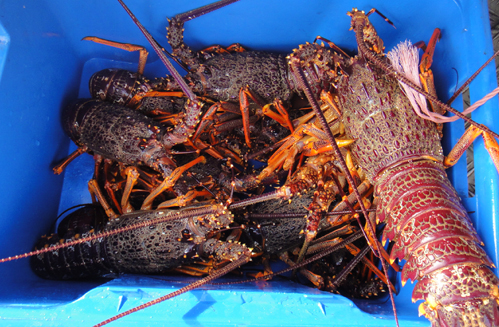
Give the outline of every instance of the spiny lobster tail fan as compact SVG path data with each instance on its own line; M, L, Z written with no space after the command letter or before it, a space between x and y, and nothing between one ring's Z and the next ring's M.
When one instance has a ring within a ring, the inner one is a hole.
M432 322L432 326L499 326L499 313L498 302L499 298L498 279L487 267L479 265L465 265L459 268L455 267L448 267L431 274L418 282L413 293L413 301L425 299L419 308L420 315L423 314Z

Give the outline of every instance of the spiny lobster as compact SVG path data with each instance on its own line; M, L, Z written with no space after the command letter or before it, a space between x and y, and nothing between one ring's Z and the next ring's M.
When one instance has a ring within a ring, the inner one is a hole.
M233 220L232 214L224 206L211 203L201 203L178 210L159 209L155 210L141 210L103 219L97 219L108 212L110 207L100 194L100 206L85 206L68 215L62 223L66 226L75 226L71 228L59 228L59 232L40 239L38 244L40 248L55 247L53 251L46 252L32 257L31 263L35 272L44 278L59 279L70 279L86 277L95 277L113 273L162 273L199 257L213 258L215 262L236 261L236 267L250 260L251 252L243 244L220 241L212 237L219 229L227 227ZM60 243L75 241L87 238L94 235L102 235L84 242L80 242L70 246L60 246ZM93 179L89 186L94 193L102 193L98 185ZM92 216L96 216L93 221L87 222ZM223 268L220 272L229 272Z

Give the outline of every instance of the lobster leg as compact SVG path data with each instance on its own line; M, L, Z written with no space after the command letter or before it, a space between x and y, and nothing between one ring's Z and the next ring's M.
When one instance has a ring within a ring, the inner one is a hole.
M88 36L83 38L82 40L92 41L93 42L125 50L131 52L135 51L139 51L139 62L137 72L142 75L144 71L145 66L147 59L149 53L144 47L137 45L126 43L122 43L108 40L97 37L92 36Z
M250 133L250 129L249 106L249 97L261 108L263 108L263 104L261 99L253 92L249 89L249 85L244 88L240 89L239 94L239 99L241 112L243 120L243 126L246 143L250 149L251 148Z
M208 153L213 157L217 159L223 160L227 158L231 158L235 162L238 164L242 164L241 158L231 151L223 147L218 147L205 143L199 139L196 139L191 145L200 152L202 151Z
M201 156L183 166L177 168L172 172L170 176L166 176L163 182L151 192L149 196L145 199L142 205L141 210L147 210L151 209L153 201L158 195L167 189L173 186L175 183L181 176L185 171L200 162L205 161L205 157Z
M89 192L98 199L99 202L103 208L106 214L109 218L110 220L115 219L119 217L112 209L108 203L105 199L99 186L98 185L97 180L93 179L88 182L88 184Z
M58 175L62 173L62 171L66 168L68 164L80 155L87 152L88 148L86 146L80 147L79 147L65 159L63 159L65 160L54 167L53 168L54 173Z
M123 213L122 207L120 205L117 199L115 194L115 190L119 188L116 183L115 176L110 172L112 164L112 160L105 158L103 161L103 169L104 187L105 191L120 215ZM98 176L97 172L95 175ZM96 178L97 181L97 177Z
M214 104L206 111L201 119L195 132L192 137L192 140L195 140L199 138L201 134L208 130L210 126L213 126L214 122L218 122L217 116L217 112L220 110L226 111L233 112L240 114L239 108L235 104L227 102L222 102L222 101Z
M208 275L213 269L214 263L215 265L214 260L211 259L205 262L196 262L196 264L192 264L175 268L173 268L173 271L185 274L192 276L200 277Z
M322 289L324 286L324 281L323 277L317 274L316 274L305 268L299 268L298 270L300 274L306 278L312 283L319 289ZM295 262L290 259L288 254L289 253L285 252L279 257L282 261L290 266L295 266L296 264Z
M130 195L133 188L137 183L139 176L139 174L136 167L132 166L127 168L126 168L125 172L127 177L125 188L124 187L121 203L121 207L123 212L126 213L131 212L134 210L129 201Z
M436 45L441 36L440 29L436 28L433 33L428 44L424 53L421 59L420 68L420 78L422 83L425 90L436 97L437 96L435 87L433 74L430 68L432 64L433 58L434 53ZM433 111L438 113L442 115L446 112L439 105L435 106L430 102L433 108Z
M312 156L331 151L332 147L330 143L324 144L320 144L314 141L314 138L305 135L308 134L315 137L315 139L325 137L323 132L315 127L309 127L302 125L297 128L286 140L284 144L274 153L268 161L267 167L259 174L258 178L261 179L268 177L277 169L282 165L284 170L290 169L294 163L295 156L302 150L306 156ZM337 139L336 143L338 147L345 147L353 143L355 140L343 139L341 140ZM321 139L321 141L325 141L325 139Z
M287 127L291 132L292 133L294 132L294 128L292 123L289 118L289 115L286 108L284 106L282 100L278 99L276 99L273 103L274 107L278 110L279 116L270 109L270 104L264 106L262 110L265 115L275 120L280 123L283 127Z
M191 190L184 195L171 200L165 201L158 205L158 209L162 208L166 208L178 206L181 207L185 206L190 202L197 198L197 197L208 196L212 194L209 191L205 190L199 191L195 190Z
M495 138L488 133L478 129L474 126L470 126L461 137L448 155L444 160L444 164L446 167L450 167L454 165L459 159L466 150L473 142L478 136L482 135L484 141L484 145L491 157L498 172L499 172L499 146Z
M223 46L218 45L214 45L204 49L199 52L203 53L209 53L226 54L232 52L242 52L246 51L239 43L235 43L226 48L221 47Z

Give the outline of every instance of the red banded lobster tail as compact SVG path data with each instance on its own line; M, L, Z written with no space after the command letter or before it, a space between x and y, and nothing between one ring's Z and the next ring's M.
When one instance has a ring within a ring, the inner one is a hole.
M494 266L484 251L479 245L480 240L456 192L449 182L442 164L430 161L421 161L416 163L407 163L392 169L378 180L376 191L381 200L377 210L377 219L386 224L382 240L392 239L395 244L392 249L390 260L403 259L407 261L402 271L402 281L403 285L409 279L419 281L414 290L412 300L426 300L420 306L420 311L437 326L479 326L481 322L494 326L499 325L499 313L497 306L499 280L487 266Z

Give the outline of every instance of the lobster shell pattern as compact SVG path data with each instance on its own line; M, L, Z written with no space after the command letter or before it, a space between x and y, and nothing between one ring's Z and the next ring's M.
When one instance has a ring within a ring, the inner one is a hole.
M96 154L130 165L136 165L142 163L152 166L158 162L164 162L174 167L175 165L166 151L161 142L164 132L162 127L152 119L132 109L115 104L91 99L80 99L63 111L63 126L65 131L78 146L85 145Z
M377 221L386 223L382 241L391 240L395 243L391 253L391 261L397 258L407 260L402 272L402 284L409 279L419 281L413 293L413 301L424 300L419 311L432 321L432 326L499 326L499 311L497 305L499 280L487 266L494 266L480 246L481 242L456 192L448 180L442 164L443 154L435 124L418 117L400 88L396 79L381 72L373 65L367 65L363 58L356 56L344 70L348 74L342 77L338 84L339 101L344 111L343 115L347 136L357 140L352 146L352 153L370 181L375 185L377 208Z
M270 102L277 98L287 101L292 97L293 86L289 85L288 72L288 66L284 56L261 52L252 51L234 54L224 54L215 56L211 58L202 66L198 70L191 71L187 74L187 78L192 84L194 91L198 91L209 97L224 101L237 101L241 86L248 85L251 90L263 97L266 102Z
M278 98L285 102L289 100L297 90L290 77L287 61L283 55L256 51L249 51L219 54L212 56L208 53L194 51L184 42L183 31L183 21L177 17L170 20L167 29L167 38L172 50L172 54L190 67L186 77L193 92L222 101L237 101L241 88L246 87L264 99L267 104Z
M440 139L433 122L421 118L416 115L408 99L402 94L397 81L392 78L386 78L383 73L374 67L367 66L363 59L354 58L352 64L344 68L348 75L341 78L338 87L339 99L343 108L350 108L343 113L343 119L349 134L358 140L352 147L352 153L366 172L368 179L372 181L383 169L403 160L426 158L441 162L443 158L443 151L440 143Z
M147 84L147 80L140 74L120 69L105 69L92 75L89 81L89 90L94 98L113 103L117 103L125 106L137 93L150 91L151 87Z

